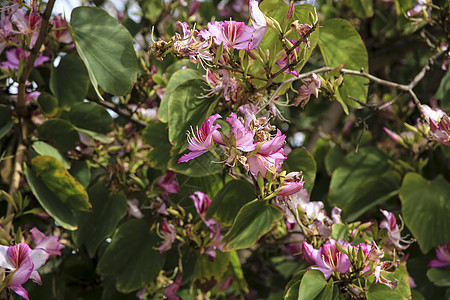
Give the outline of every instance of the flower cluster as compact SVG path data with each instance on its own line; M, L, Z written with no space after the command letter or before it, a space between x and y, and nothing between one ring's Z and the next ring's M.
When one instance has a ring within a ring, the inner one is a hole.
M202 229L198 230L198 226L191 226L191 224L184 224L177 227L173 224L169 223L165 217L161 225L160 234L164 240L163 244L159 247L160 252L162 253L170 249L177 238L186 243L189 240L195 242L201 248L201 252L209 255L212 257L216 257L216 251L221 251L223 245L222 240L223 238L221 225L213 218L207 218L206 214L211 203L211 200L208 195L199 191L197 191L189 197L192 199L197 212L204 225L206 225L206 229Z
M226 135L218 130L222 126L213 123L218 119L222 117L218 114L208 117L204 123L194 132L188 134L189 153L182 156L178 161L180 163L186 162L209 151L214 151L214 145L217 144L221 146L225 149L228 156L226 161L229 166L234 166L236 162L240 162L244 167L248 171L255 177L259 174L265 178L268 172L275 174L279 171L285 158L283 146L285 142L285 135L277 128L275 136L268 133L276 128L267 123L267 119L263 118L257 118L254 114L256 108L251 105L241 106L241 110L245 115L245 120L232 113L225 119L231 126L230 134Z
M397 224L395 216L390 212L381 210L386 219L380 223L378 236L374 236L372 231L368 231L372 226L374 222L346 224L342 223L341 216L341 211L337 206L332 209L331 218L327 216L323 203L319 201L309 201L307 191L303 189L298 192L287 197L278 197L278 203L284 208L286 224L289 235L286 250L292 254L302 253L304 260L312 265L311 269L320 270L327 281L332 275L335 280L341 279L349 285L351 290L357 295L368 290L356 284L358 278L365 278L373 274L373 283L379 282L388 286L392 289L397 287L398 281L391 276L400 263L399 257L412 241L408 241L400 236L401 229ZM348 240L331 238L336 234L333 230L348 230ZM362 239L365 241L357 244L348 242ZM379 241L378 247L375 241ZM439 257L443 257L440 252Z
M28 292L21 286L30 279L34 282L40 284L42 283L40 276L37 270L44 265L51 255L61 255L61 249L65 248L58 240L57 236L46 236L36 228L30 230L32 239L35 245L34 249L31 249L27 243L21 243L11 246L0 245L0 267L8 271L9 274L6 277L3 282L2 287L7 287L14 291L17 294L28 300Z

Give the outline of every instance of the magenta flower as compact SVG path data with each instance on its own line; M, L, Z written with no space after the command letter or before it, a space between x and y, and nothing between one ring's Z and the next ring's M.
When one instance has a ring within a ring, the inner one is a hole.
M213 57L208 50L211 45L211 41L209 37L200 33L195 30L191 31L187 23L177 21L176 26L178 31L175 35L175 40L173 44L175 50L184 55L189 56L190 60L194 62L212 61Z
M276 61L277 66L281 69L285 67L288 63L288 57L285 52L283 56L283 57ZM296 47L289 55L289 62L292 62L296 60L296 57L294 51L298 54L300 49L300 47ZM288 69L283 72L290 74L291 74L297 77L299 76L298 72L295 70L290 70ZM295 40L287 39L294 45L297 41Z
M309 77L304 79L303 80L305 84L299 87L298 94L295 105L298 106L300 103L302 108L309 102L311 94L312 95L314 95L317 99L318 97L318 93L321 86L321 80L319 76L315 74L313 74Z
M242 22L238 22L231 20L229 21L225 21L219 22L215 21L208 24L208 31L211 36L213 36L216 44L219 45L223 43L225 47L231 47L238 50L247 49L251 50L257 48L252 42L252 37L255 30L254 28L246 25Z
M285 136L277 128L277 135L270 140L258 143L261 145L257 153L252 156L246 158L249 165L250 172L256 177L259 172L265 178L268 170L273 167L275 171L279 169L285 158L283 147L285 142Z
M177 300L181 299L176 295L176 293L179 289L182 283L182 278L183 278L182 274L178 274L174 282L165 288L163 295L169 300Z
M229 117L227 117L227 121L232 127L231 134L234 139L233 145L235 143L236 148L242 151L246 152L250 152L255 149L257 144L253 144L253 133L245 128L241 121L240 121L235 113L231 113Z
M7 61L1 62L0 66L5 69L19 70L19 65L21 61L25 61L29 58L30 53L20 48L14 48L7 51L6 52L6 57ZM45 62L50 60L50 58L45 56L42 54L35 60L34 67L36 67L41 65Z
M163 218L163 223L161 224L161 228L160 232L164 239L164 241L162 245L157 249L162 253L171 249L172 245L176 238L176 230L174 225L168 223L166 218Z
M180 192L180 188L176 180L177 173L170 170L167 170L165 174L159 179L157 183L168 195L173 194Z
M41 249L48 253L50 255L61 255L61 249L65 248L65 246L59 242L58 237L56 236L48 236L48 237L40 231L35 227L34 228L30 230L32 238L35 244L35 249Z
M301 180L301 172L292 172L288 174L287 174L285 179L283 182L281 190L279 191L277 195L280 196L290 196L297 193L298 192L302 189L305 181Z
M374 268L375 283L379 282L388 286L389 288L394 289L397 287L398 283L397 281L392 281L388 279L383 276L385 274L394 272L396 269L397 265L392 263L391 261L385 261L378 263Z
M235 81L235 77L230 77L230 73L226 70L220 70L214 71L208 68L205 78L211 89L207 96L211 96L223 90L223 93L225 100L230 101L230 93L233 88L232 86Z
M433 109L426 105L421 105L422 110L426 118L426 120L430 125L430 132L429 134L432 139L437 141L445 145L450 146L450 118L446 114L446 113L439 109Z
M67 22L62 18L61 14L59 14L53 18L53 28L56 30L51 32L52 35L58 42L68 44L72 43L72 39L69 31Z
M301 40L303 40L302 43L305 44L308 49L310 48L310 42L309 38L311 33L310 32L311 28L312 30L312 26L308 24L299 24L301 23L297 20L293 22L291 26L293 26L299 35Z
M389 128L384 127L383 129L390 139L396 143L402 143L403 141L402 137L388 129Z
M197 212L202 219L204 220L204 218L209 207L211 203L211 199L205 193L198 191L197 191L193 193L195 194L188 196L194 201L194 205L196 208Z
M42 19L39 12L37 10L35 3L32 6L32 12L26 12L20 9L16 10L11 16L11 20L14 24L19 30L18 34L31 36L29 47L31 49L35 44L37 40L39 33L41 23Z
M50 255L41 249L31 250L27 244L21 243L14 246L8 247L9 246L0 245L0 267L9 270L11 278L8 287L12 289L15 293L28 300L28 292L21 286L31 278L35 283L41 284L41 280L37 269L41 267L45 263L49 256Z
M250 44L249 49L256 49L259 44L262 40L267 30L268 26L264 15L259 8L258 3L256 0L250 0L249 3L251 16L252 26L254 29L252 36L252 39Z
M188 141L189 145L188 148L191 152L183 155L179 158L178 163L186 162L205 153L209 151L213 145L213 135L220 135L217 129L222 127L218 124L214 125L213 124L218 118L222 118L218 113L207 118L200 128L198 128L196 132L188 132Z
M314 249L312 245L308 244L307 242L303 242L302 248L303 250L303 255L306 261L317 266L311 268L321 271L324 275L326 280L328 280L332 273L337 272L344 274L350 269L351 263L347 255L340 252L339 251L336 246L337 241L331 239L324 244L318 249ZM345 248L347 243L343 243L346 245L343 245Z
M436 255L437 259L432 260L428 263L428 267L444 267L450 265L450 244L445 244L447 245L442 245L437 248L436 249Z
M384 215L387 219L380 223L380 228L385 228L388 232L389 237L388 240L390 242L396 247L399 249L404 250L410 246L408 245L412 243L412 241L407 241L402 238L400 234L400 230L397 223L396 219L393 213L383 210L379 209ZM406 245L401 245L400 242L403 242L408 244Z

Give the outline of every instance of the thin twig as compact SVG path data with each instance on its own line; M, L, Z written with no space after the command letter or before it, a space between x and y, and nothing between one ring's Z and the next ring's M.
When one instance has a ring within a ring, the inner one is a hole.
M106 108L110 109L119 115L125 118L135 124L143 128L145 128L148 124L138 119L132 117L132 114L120 108L109 102L96 100L94 99L88 99L89 101L94 102Z

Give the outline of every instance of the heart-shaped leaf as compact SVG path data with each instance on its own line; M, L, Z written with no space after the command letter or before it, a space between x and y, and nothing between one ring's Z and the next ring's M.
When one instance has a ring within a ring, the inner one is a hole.
M449 197L450 185L441 175L431 181L427 181L420 175L416 173L408 173L404 179L400 191L400 197L402 204L402 214L406 225L415 237L422 251L425 253L434 247L444 244L447 244L450 240L450 204Z

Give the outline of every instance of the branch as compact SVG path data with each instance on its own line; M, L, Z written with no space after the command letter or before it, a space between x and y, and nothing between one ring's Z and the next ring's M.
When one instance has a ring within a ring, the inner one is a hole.
M33 48L19 79L18 93L17 98L17 111L19 119L20 132L17 149L16 149L12 175L10 183L9 194L13 197L17 192L21 183L22 166L25 159L25 154L27 150L27 146L26 141L28 137L29 125L29 116L25 101L25 94L26 84L33 68L36 59L40 53L40 49L46 38L49 21L55 0L49 0L45 11L42 18L41 25L38 38L34 47ZM8 203L6 216L10 216L14 211L12 204ZM4 227L7 232L10 230L11 222Z
M366 73L362 70L358 71L346 69L341 69L341 74L345 74L358 76L366 78L375 83L386 86L394 88L411 94L416 105L419 109L420 113L423 115L421 104L419 100L413 91L413 89L424 77L427 71L429 71L435 60L446 52L445 49L429 58L427 63L414 78L410 83L406 85L385 80L374 76L368 73ZM269 100L267 104L273 103L278 94L282 89L286 85L300 79L311 76L312 74L317 73L327 72L335 69L331 67L323 67L318 69L305 73L299 75L299 77L293 77L286 80L281 83L277 89L272 95Z
M20 117L26 116L27 112L25 101L25 94L26 82L27 82L32 70L33 70L35 61L40 53L40 49L46 39L50 16L54 6L55 0L49 0L47 4L46 9L42 17L41 26L37 40L27 60L27 62L19 78L18 95L18 113Z
M144 128L148 125L147 123L140 120L132 117L130 113L125 110L121 109L117 107L113 104L109 102L96 100L94 99L86 99L92 102L94 102L108 109L110 109L119 115L127 119L140 127Z

